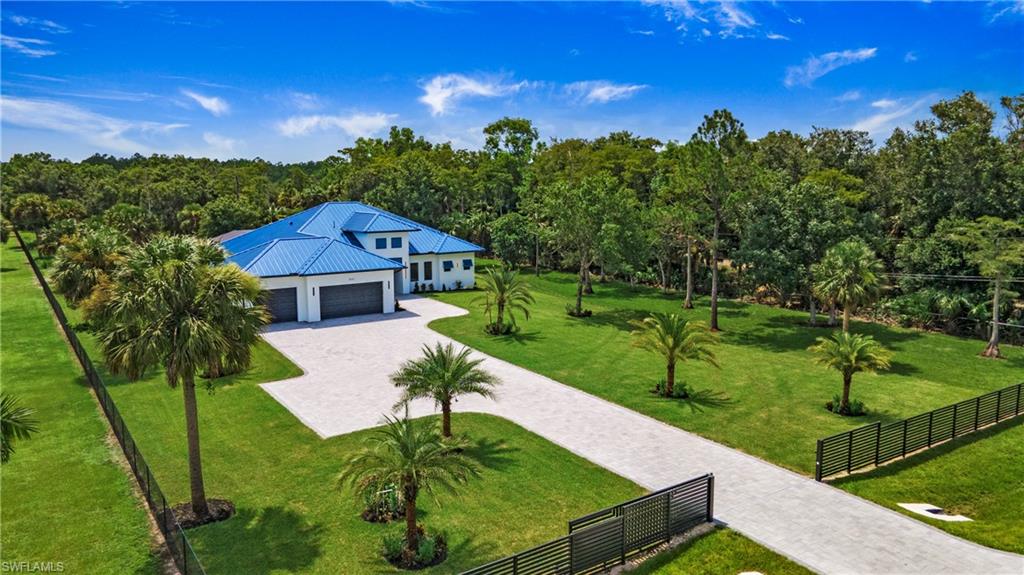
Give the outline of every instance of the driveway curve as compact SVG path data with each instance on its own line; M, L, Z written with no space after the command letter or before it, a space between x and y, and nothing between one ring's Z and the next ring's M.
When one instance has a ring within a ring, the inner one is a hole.
M756 541L822 574L1024 575L1024 557L982 547L855 496L586 393L520 367L476 351L474 355L484 359L484 367L504 380L494 401L476 397L461 399L454 409L499 415L601 466L652 490L710 471L716 475L715 518ZM305 370L301 377L261 385L266 391L321 437L330 437L380 425L383 414L390 413L400 395L387 378L404 361L418 356L423 345L453 341L426 327L434 319L465 314L466 310L430 299L413 297L401 301L405 311L389 315L338 319L314 324L281 324L270 327L264 338ZM433 404L421 401L410 406L413 416L434 413Z

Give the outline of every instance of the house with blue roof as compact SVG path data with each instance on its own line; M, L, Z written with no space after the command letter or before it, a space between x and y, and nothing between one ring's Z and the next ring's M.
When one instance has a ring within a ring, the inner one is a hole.
M363 314L394 312L396 296L412 292L414 286L432 290L470 288L474 286L475 254L483 250L480 246L389 212L357 202L328 202L253 230L223 235L220 240L228 255L227 260L258 278L268 295L267 304L274 322L300 321L307 322Z

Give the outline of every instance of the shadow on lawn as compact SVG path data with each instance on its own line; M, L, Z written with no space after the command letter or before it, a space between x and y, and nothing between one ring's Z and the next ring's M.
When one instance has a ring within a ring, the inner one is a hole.
M827 482L837 486L845 484L893 476L898 474L905 470L924 464L958 449L997 435L1024 424L1024 418L1018 417L1000 423L980 431L954 439L928 450L877 468L871 471L851 475Z
M324 528L318 524L311 524L300 514L280 506L273 506L260 509L242 508L229 521L202 528L191 539L201 541L201 560L210 572L235 572L259 575L274 572L295 572L310 568L322 554Z
M723 339L739 345L747 345L775 352L786 352L804 350L813 345L819 337L828 337L835 331L839 331L841 327L826 329L809 326L804 318L796 316L772 316L760 321L754 328L733 332L727 331ZM899 350L902 343L922 338L921 333L906 331L897 331L881 325L856 322L850 327L853 332L872 336L884 346L892 350ZM903 369L910 370L911 366L907 366Z
M472 441L470 446L465 450L465 454L486 468L503 471L517 464L517 460L512 455L518 452L518 448L510 447L502 440L477 439Z
M684 399L676 400L680 407L688 407L692 413L703 413L706 409L727 407L739 403L722 391L706 389L692 391L688 397Z

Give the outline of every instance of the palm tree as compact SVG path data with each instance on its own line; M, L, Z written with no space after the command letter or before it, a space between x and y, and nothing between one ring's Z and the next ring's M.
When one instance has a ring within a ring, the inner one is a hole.
M819 337L816 344L808 349L817 355L815 362L819 364L840 371L843 379L843 390L838 412L845 414L849 412L849 398L853 375L858 372L874 372L888 369L890 365L891 353L870 336L838 332L827 338Z
M435 425L411 420L407 411L403 419L385 416L386 424L375 431L368 441L369 445L350 459L338 479L339 485L348 485L357 490L376 489L379 485L394 484L401 489L404 502L406 523L405 544L407 552L414 553L418 550L417 498L422 490L433 494L438 487L454 492L457 486L480 474L474 461L462 453L438 434Z
M3 393L0 397L0 463L7 463L14 452L13 441L18 440L25 440L38 431L37 422L33 416L34 410L20 406L17 399L9 394Z
M655 313L641 321L634 320L630 323L637 328L633 333L635 346L660 354L666 360L666 384L664 392L665 397L671 397L674 392L676 363L691 360L705 362L719 368L716 357L710 347L719 341L718 335L711 331L704 322L696 321L690 322L675 314L665 314Z
M496 311L497 321L487 327L495 334L506 334L504 321L505 313L508 312L509 326L515 326L516 322L514 312L521 312L527 320L530 316L527 305L533 304L535 301L529 290L527 282L522 279L517 271L503 266L500 270L488 269L481 279L481 284L485 293L485 312L490 316L492 310Z
M127 241L120 233L109 229L88 229L70 239L58 248L52 266L50 277L58 292L64 295L70 305L76 306L88 297L96 286L108 280L110 275L122 259Z
M814 266L813 274L815 278L814 291L817 296L828 302L841 304L843 310L843 332L849 332L850 314L856 307L870 303L880 295L883 285L883 265L871 248L859 239L851 239L840 243L829 249L821 261Z
M233 347L256 339L256 335L244 331L255 332L269 320L265 307L259 304L261 291L258 280L234 266L223 266L223 251L211 242L188 237L159 236L144 245L131 248L109 284L88 300L85 314L97 331L107 363L113 372L123 374L132 380L139 379L149 368L163 366L168 384L172 389L182 384L187 436L192 511L200 521L209 517L202 470L195 382L197 372L219 361L227 354L238 353Z
M463 348L456 353L453 345L437 343L434 348L423 346L423 355L420 359L406 361L390 378L396 387L404 388L403 396L396 408L418 398L431 398L442 411L442 435L446 438L451 438L451 403L460 396L476 394L488 398L494 398L493 388L501 382L498 378L478 366L483 361L470 359L470 348Z

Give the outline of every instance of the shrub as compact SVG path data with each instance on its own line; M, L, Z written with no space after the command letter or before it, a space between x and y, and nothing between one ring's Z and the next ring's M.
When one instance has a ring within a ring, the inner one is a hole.
M463 282L460 280L456 280L455 283L455 288L456 290L460 290L463 289Z
M867 409L862 401L855 399L850 399L848 409L844 412L841 411L839 407L841 403L840 395L836 394L833 398L825 403L825 408L833 413L845 416L861 416L867 414Z
M428 564L432 562L436 555L436 542L435 538L425 537L419 542L419 544L416 556L416 562L420 564Z
M364 502L365 506L362 516L364 520L371 522L386 523L404 516L405 510L405 505L396 486L392 484L388 484L365 489L364 494Z
M658 381L651 392L659 396L683 399L689 398L692 394L692 390L686 383L679 381L676 382L674 386L672 395L670 396L665 395L666 380L664 378Z
M440 564L447 558L447 542L445 533L433 535L426 534L421 527L418 527L419 540L418 547L414 553L405 549L404 532L398 531L386 534L382 538L382 554L389 563L403 569L416 570Z
M570 304L566 304L565 308L568 315L572 317L591 317L593 313L592 310L584 309L577 313L574 305Z
M517 326L510 324L512 323L507 322L503 324L498 324L497 322L493 322L486 325L484 331L490 335L508 335L518 330Z
M386 533L382 538L382 552L386 560L392 563L399 562L402 556L404 542L404 538L402 532Z

